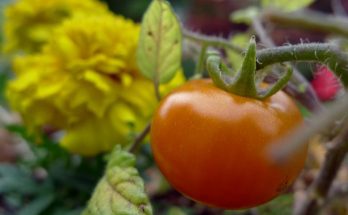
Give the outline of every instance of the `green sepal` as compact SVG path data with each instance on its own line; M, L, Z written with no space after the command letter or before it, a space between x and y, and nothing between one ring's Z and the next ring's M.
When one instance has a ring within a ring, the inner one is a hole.
M260 99L264 99L273 95L287 84L291 78L293 71L292 67L288 66L286 66L286 70L287 69L278 79L275 83L264 90L259 90L259 97Z
M135 163L135 156L125 151L121 150L121 146L117 145L111 155L104 175L97 185L91 198L87 206L82 215L153 215L149 199L145 193L143 181L134 167Z
M206 66L210 76L215 84L219 87L231 93L245 97L248 97L261 100L265 99L270 96L271 96L284 87L290 79L292 74L292 69L288 68L286 72L281 76L278 79L274 84L265 89L264 87L260 86L256 83L262 83L262 81L255 80L256 78L256 46L255 37L251 37L246 53L243 59L241 68L236 72L232 72L223 62L219 53L215 51L211 51L207 53Z
M241 66L234 79L234 83L231 83L229 87L229 91L241 95L253 97L257 97L258 95L255 82L256 62L256 46L255 37L253 36L250 40L249 45L246 51L246 53Z

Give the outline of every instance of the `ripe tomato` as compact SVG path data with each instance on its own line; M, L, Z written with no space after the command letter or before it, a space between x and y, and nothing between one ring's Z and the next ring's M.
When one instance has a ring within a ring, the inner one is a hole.
M211 206L229 209L236 209L253 207L266 202L275 197L290 186L304 166L306 155L306 147L284 164L276 164L269 157L269 147L272 142L303 121L301 115L296 105L286 94L281 91L263 101L233 95L218 88L209 80L195 80L187 83L166 97L161 103L153 119L151 134L152 150L157 164L161 171L170 183L180 192L192 199Z

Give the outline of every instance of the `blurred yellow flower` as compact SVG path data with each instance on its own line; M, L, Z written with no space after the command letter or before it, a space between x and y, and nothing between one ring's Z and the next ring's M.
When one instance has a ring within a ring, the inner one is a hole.
M92 155L109 150L116 144L125 144L129 142L132 134L139 132L150 119L153 111L157 104L152 82L144 78L139 74L135 60L135 55L139 32L139 26L131 21L119 16L106 14L97 16L87 15L80 15L67 20L53 31L54 35L38 54L15 58L13 67L17 77L9 83L7 90L7 96L13 108L21 113L25 123L33 129L37 129L46 124L65 131L61 144L70 151L85 155ZM165 88L173 88L184 81L182 73L178 73L178 77ZM165 92L169 89L160 89Z
M4 50L5 52L22 51L31 52L38 51L41 47L50 37L54 28L58 25L66 18L79 14L90 14L107 13L108 11L106 6L97 0L17 0L5 9L5 15L4 32L6 40Z

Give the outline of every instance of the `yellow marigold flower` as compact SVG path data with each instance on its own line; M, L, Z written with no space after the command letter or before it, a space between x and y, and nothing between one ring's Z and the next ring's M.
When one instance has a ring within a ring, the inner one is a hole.
M74 15L83 13L88 14L107 13L108 11L106 6L97 0L18 0L5 9L5 15L4 32L6 41L4 49L6 52L19 51L33 52L38 51L41 47L50 37L54 28L58 25L65 19Z
M23 119L26 124L30 125L31 129L32 130L39 126L43 125L47 123L55 127L61 127L66 124L63 113L51 102L56 94L57 94L62 90L61 83L63 85L64 77L57 75L51 75L55 73L59 75L59 71L57 60L48 55L32 55L34 56L19 57L15 58L12 65L17 77L8 85L7 94L8 99L14 109L23 114Z
M65 131L61 144L70 151L85 155L92 155L109 150L116 144L127 144L130 140L130 135L140 131L150 119L153 111L157 104L152 82L139 75L135 60L135 56L139 32L139 26L123 17L106 14L102 16L77 16L67 20L54 31L54 35L44 47L40 53L34 55L18 57L14 60L14 68L16 75L16 79L12 80L8 86L7 96L13 108L19 111L22 115L25 123L35 129L45 125L50 125ZM183 81L182 73L178 73L174 82L162 87L161 91L168 91L168 88L173 88Z
M122 93L123 98L112 104L104 117L100 118L96 116L86 117L83 121L73 124L66 129L66 133L61 142L63 146L73 152L85 155L92 155L100 151L109 151L115 144L119 143L123 144L130 143L133 138L131 135L138 132L145 128L147 122L149 121L156 104L156 102L152 88L153 84L147 80L135 80L129 87L124 89Z

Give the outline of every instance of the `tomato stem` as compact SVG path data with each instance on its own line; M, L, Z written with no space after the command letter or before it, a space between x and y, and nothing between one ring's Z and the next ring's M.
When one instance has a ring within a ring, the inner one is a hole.
M291 77L292 71L291 67L288 67L287 71L281 75L275 83L266 89L264 87L258 86L257 82L262 84L262 80L255 80L256 64L256 44L255 39L256 38L252 37L241 67L238 72L233 74L222 61L222 60L219 54L215 52L207 54L207 69L212 79L216 85L225 90L234 94L238 95L262 100L274 94L285 86Z
M294 61L308 61L319 62L327 65L329 69L335 73L337 77L339 77L343 84L348 88L348 55L341 51L335 46L325 43L310 43L304 44L282 46L273 48L269 48L263 49L257 52L257 59L256 66L257 70L265 68L265 67L276 63L280 63Z
M287 64L293 68L293 74L289 82L283 90L290 95L296 98L301 103L310 110L315 111L319 110L323 108L321 102L317 96L315 91L309 82L301 73L296 67L293 63ZM252 19L252 26L260 41L266 47L270 47L274 48L276 46L274 42L268 32L264 27L262 21L259 16ZM300 85L303 90L298 89Z
M348 87L348 55L341 51L335 46L331 44L325 43L308 43L306 44L302 44L290 45L268 48L263 49L256 52L256 70L259 70L273 64L294 61L305 61L318 62L326 65L335 73L337 77L339 77L345 86ZM186 38L196 42L202 43L206 42L207 45L219 48L229 49L236 52L241 53L243 52L243 49L232 44L228 41L222 38L207 36L202 35L185 30L183 30L183 34Z
M307 108L312 111L318 110L322 108L322 107L314 91L303 76L294 68L293 75L290 82L285 86L284 91L297 99ZM214 46L220 48L222 47L233 51L237 53L242 55L245 51L241 48L232 44L228 41L222 38L212 36L208 36L200 35L199 33L195 33L184 29L184 36L189 40L201 44L200 56L202 56L202 49L203 45L210 46ZM258 28L254 30L258 33L258 30L263 30L261 25L258 21ZM269 79L273 81L277 77L269 77L266 80L267 83ZM201 78L201 74L195 76L191 79ZM301 88L305 90L299 90L297 86L304 86ZM264 42L262 39L262 42L266 44L273 45L268 42ZM201 58L199 58L199 62L197 64L201 65ZM201 66L196 66L196 72L200 67ZM264 38L265 36L265 32L262 32ZM208 43L205 42L208 41Z

